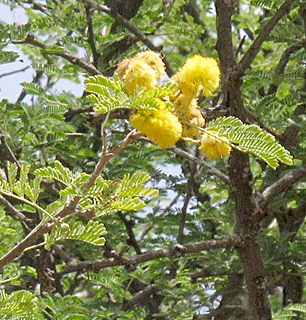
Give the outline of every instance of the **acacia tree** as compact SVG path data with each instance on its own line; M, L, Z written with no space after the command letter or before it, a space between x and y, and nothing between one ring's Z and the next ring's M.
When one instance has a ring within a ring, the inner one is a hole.
M22 7L29 21L23 25L1 25L0 63L13 62L19 57L5 45L15 44L32 60L31 69L36 72L31 82L22 82L23 90L13 101L2 100L0 112L1 216L1 281L0 312L3 319L266 319L285 317L289 319L304 311L305 229L305 167L303 154L306 80L305 56L306 7L302 0L238 1L234 0L196 1L115 1L67 0L31 1L2 1L13 8ZM66 92L55 92L54 87L63 79L78 83L85 78L87 83L81 97ZM192 97L201 108L188 116L177 109L179 95L186 95L187 84ZM143 60L143 49L156 54L167 75L157 87L155 67ZM206 69L201 67L202 56L209 57L208 70L216 66L213 86L210 78L197 87L195 75L202 77ZM148 73L139 81L127 82L136 65ZM191 82L181 80L190 64L197 66L190 72ZM153 130L157 112L163 113L160 128ZM176 124L175 138L166 135L173 120ZM217 88L221 73L221 86Z

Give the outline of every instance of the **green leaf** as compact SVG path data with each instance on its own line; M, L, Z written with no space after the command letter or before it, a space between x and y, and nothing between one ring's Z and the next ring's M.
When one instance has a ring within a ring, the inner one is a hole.
M17 171L17 164L15 163L7 162L7 177L9 184L12 190L16 181Z
M95 246L103 246L105 243L105 238L102 236L107 233L105 228L103 224L96 221L91 220L84 226L83 222L75 221L71 221L67 223L62 223L54 229L52 230L50 234L45 234L44 237L46 243L45 248L49 249L55 242L65 240L77 240L85 242L91 244Z
M277 168L280 162L290 165L293 165L293 159L288 150L287 150L277 141L273 135L267 132L256 125L247 125L242 123L242 121L234 117L221 117L208 123L206 129L217 131L220 135L227 137L231 143L235 145L238 150L251 153L263 160L273 169Z
M0 314L21 315L38 310L38 304L37 306L38 301L36 297L30 292L22 290L18 291L16 291L11 294L10 295L6 294L4 290L0 290Z
M63 166L60 162L56 160L54 163L55 168L51 167L41 168L34 171L35 175L36 175L51 181L55 179L56 180L62 183L67 186L70 184L73 178L71 171L67 168Z

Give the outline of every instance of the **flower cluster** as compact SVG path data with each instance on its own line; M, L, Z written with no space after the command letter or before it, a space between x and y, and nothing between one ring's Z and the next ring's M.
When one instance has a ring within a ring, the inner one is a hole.
M162 148L172 147L181 137L194 137L201 133L199 129L205 125L205 120L198 105L198 98L202 92L206 97L210 97L218 87L220 82L220 70L216 59L203 57L199 55L195 55L194 57L187 59L183 66L170 80L176 85L170 96L164 98L168 100L167 104L159 98L155 98L155 106L148 108L140 106L130 118L130 120L134 127L145 135ZM137 89L148 91L153 89L157 86L159 78L165 73L165 66L159 54L152 51L144 51L131 58L126 58L118 65L117 72L123 84L123 88L127 94L134 95L138 93ZM206 131L201 137L200 149L205 152L207 157L213 159L217 159L218 157L227 155L231 152L231 147L227 138L219 136L217 132L211 131Z
M199 134L199 131L191 126L196 125L200 127L204 126L205 121L197 104L197 99L202 91L206 97L211 96L214 91L218 88L220 81L220 69L215 59L203 57L199 55L195 55L194 57L187 59L183 67L172 77L172 81L176 83L176 87L171 98L175 108L175 112L183 123L183 136L192 137Z
M135 114L131 116L130 120L136 129L143 133L159 146L165 148L173 146L180 138L182 134L182 126L178 119L171 111L167 109L165 102L157 98L158 109L148 110L140 110Z
M161 75L165 73L165 69L164 64L159 54L152 51L146 51L138 54L133 58L125 59L118 65L117 72L119 76L123 83L124 89L128 94L134 94L136 89L140 89L151 90L157 86L157 82Z

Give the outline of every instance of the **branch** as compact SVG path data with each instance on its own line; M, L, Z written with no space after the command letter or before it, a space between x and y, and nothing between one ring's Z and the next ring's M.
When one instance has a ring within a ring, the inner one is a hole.
M11 71L0 74L0 79L6 76L10 76L20 72L22 72L30 68L30 66L27 66L23 67L23 68Z
M93 64L96 68L98 67L99 57L100 56L98 52L96 47L94 33L92 21L92 13L91 9L87 4L85 7L87 19L88 33L88 42L91 48L93 56Z
M128 243L128 244L132 245L138 255L142 253L141 249L138 244L133 231L133 226L134 224L132 220L127 220L124 214L120 212L118 213L119 217L125 226L129 237L127 241Z
M21 167L18 160L17 159L15 155L8 144L7 143L5 137L4 133L3 135L1 130L0 128L0 141L4 146L7 150L8 155L8 159L2 159L3 163L6 160L8 160L12 162L16 163L17 166L20 171Z
M161 213L158 217L161 219L166 215L167 211L171 209L171 208L178 200L180 196L178 193L172 200L167 207L164 208ZM146 226L144 230L139 234L137 238L138 242L142 241L143 239L146 235L153 227L153 225L148 225L150 226Z
M281 58L277 66L275 73L277 75L279 75L283 74L288 63L291 55L297 51L303 48L303 46L301 45L294 45L286 49ZM275 84L271 84L268 91L268 94L272 94L276 92L278 87L279 86Z
M144 34L125 18L117 12L115 12L111 10L107 7L94 2L95 1L89 0L82 0L83 2L84 3L97 10L105 13L111 16L120 24L128 30L137 37L137 39L143 42L147 47L153 51L160 53L161 51L161 47L156 46L147 38L145 34ZM169 63L163 54L163 60L165 64L167 73L171 77L174 73Z
M213 166L209 163L202 159L196 157L178 148L174 147L173 148L169 148L169 150L175 153L180 156L188 159L198 164L206 166L211 173L218 177L223 181L228 184L230 184L229 177Z
M195 253L203 251L208 250L232 247L236 247L241 244L241 240L239 236L235 236L227 238L212 240L208 240L187 245L177 245L171 246L167 248L158 250L148 251L139 255L135 255L128 258L119 257L101 260L89 261L82 261L76 262L66 265L61 273L61 275L74 272L81 270L91 270L98 271L108 267L119 266L121 265L132 269L139 264L145 262L158 259L169 257L176 257L184 255L190 253Z
M246 70L251 64L254 59L260 50L261 46L275 26L283 16L289 13L291 5L296 1L294 0L286 0L276 13L264 27L253 43L249 49L245 54L238 64L237 69L234 73L234 77L237 79L244 74Z
M24 214L19 211L4 197L0 194L0 202L1 202L7 207L7 211L5 212L8 214L12 217L16 219L16 218L23 221L31 221L31 219L27 218Z
M130 309L135 305L140 304L145 301L152 295L159 291L160 289L153 285L146 288L139 292L133 297L130 300L126 301L122 307L122 311L126 311Z
M93 75L101 74L101 73L95 66L80 59L74 56L64 52L54 52L48 53L47 49L46 52L47 54L51 54L62 57L63 58L75 65L76 65L85 70L90 74ZM21 40L12 40L10 41L14 44L30 44L40 48L44 50L48 48L47 47L46 45L36 40L35 39L33 34L29 33L27 37L25 39Z
M269 203L273 198L291 188L293 184L306 177L306 167L305 165L295 169L294 169L287 173L280 179L264 190L258 200L258 203L261 209L262 209L266 208Z
M197 170L195 161L194 163L193 161L191 171L187 184L187 192L182 209L179 224L179 230L177 240L179 244L182 244L183 241L184 229L187 216L187 211L188 205L192 196L192 186L195 175ZM198 151L199 150L195 151L198 152Z

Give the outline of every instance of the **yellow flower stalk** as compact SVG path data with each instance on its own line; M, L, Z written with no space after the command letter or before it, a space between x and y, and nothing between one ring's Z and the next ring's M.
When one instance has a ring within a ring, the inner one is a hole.
M191 96L195 99L202 90L206 97L210 97L219 86L220 80L220 69L216 60L212 58L203 57L199 55L195 55L194 57L187 59L183 67L174 75L172 79L178 84L178 88L181 92L187 96Z
M165 66L159 54L153 51L149 50L147 51L141 52L136 55L135 57L143 61L148 65L154 70L157 72L157 76L159 77L164 74L165 74Z
M147 91L157 87L157 74L155 70L154 70L148 65L140 59L131 59L128 63L126 70L122 78L123 83L125 91L129 94L134 94L137 87L141 88L145 87ZM124 69L124 66L121 68ZM121 75L122 73L120 69Z
M182 134L182 126L178 119L171 111L166 108L166 104L162 101L158 99L159 109L151 110L140 110L135 114L130 117L130 121L134 126L137 130L141 132L149 138L155 143L159 146L163 148L167 148L173 146L180 138Z
M231 147L229 144L229 140L225 137L221 136L215 131L210 131L213 135L207 134L209 133L204 133L201 138L201 143L199 149L205 152L206 156L211 159L216 159L222 156L224 156L229 155L231 151ZM217 138L213 136L217 136L219 138Z

